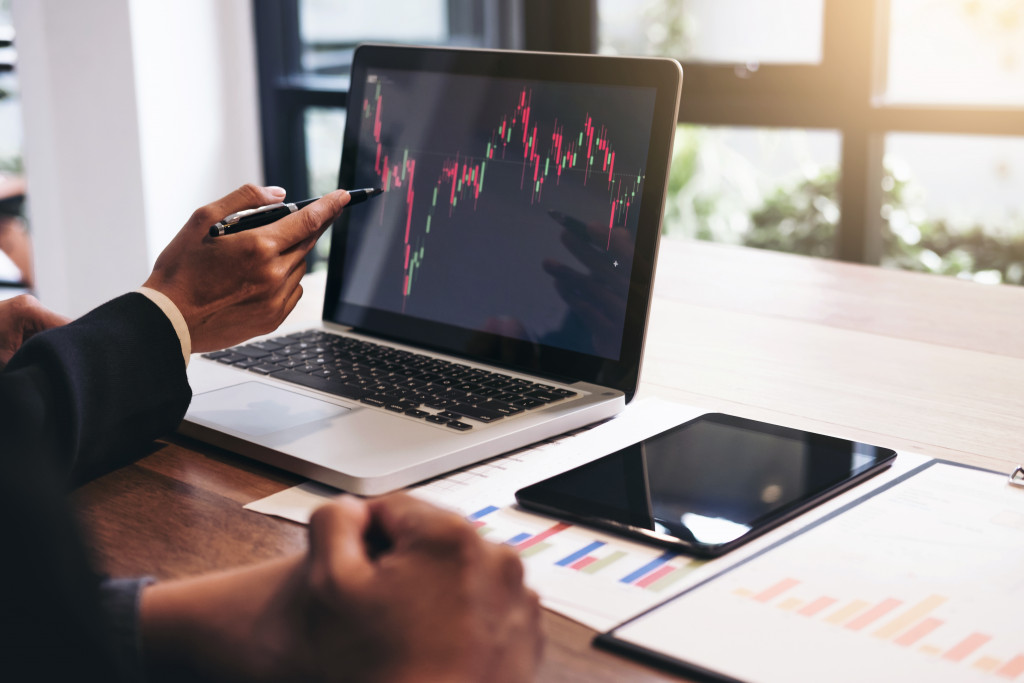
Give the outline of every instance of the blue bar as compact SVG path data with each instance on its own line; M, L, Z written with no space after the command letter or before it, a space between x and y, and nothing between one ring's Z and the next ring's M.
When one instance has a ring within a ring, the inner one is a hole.
M498 510L499 508L493 506L489 506L471 514L467 520L474 521L489 514Z
M678 555L673 551L667 551L661 556L652 561L619 580L623 583L632 583L671 560Z
M567 566L587 555L591 552L605 545L604 542L595 541L589 545L554 563L559 566Z
M511 538L504 543L504 544L513 546L518 544L530 538L531 534L523 532Z

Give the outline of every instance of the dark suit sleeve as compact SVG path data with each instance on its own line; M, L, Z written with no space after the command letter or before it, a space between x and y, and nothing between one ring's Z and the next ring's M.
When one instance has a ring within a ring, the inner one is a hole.
M141 294L133 293L117 298L68 325L32 337L12 359L2 376L14 385L15 422L4 427L3 440L20 439L23 450L47 457L72 487L119 466L135 456L157 436L173 431L183 416L191 396L186 378L180 344L169 320L157 306Z
M182 418L190 397L180 345L169 321L156 305L140 294L128 294L65 326L36 336L23 346L0 375L0 515L5 527L0 575L0 668L12 680L123 680L130 676L130 656L117 641L119 631L101 606L100 586L65 501L68 487L124 463L150 444L152 439L173 429Z

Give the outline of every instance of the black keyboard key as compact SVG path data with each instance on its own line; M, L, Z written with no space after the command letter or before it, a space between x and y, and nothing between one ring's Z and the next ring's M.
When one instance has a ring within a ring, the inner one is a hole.
M495 406L492 408L494 411L506 416L510 416L523 412L524 409L510 404L503 404L499 406Z
M456 418L460 416L474 419L484 422L492 422L496 420L501 419L504 415L496 411L480 408L462 403L458 403L447 407L445 412L441 413L442 415L449 416Z
M212 360L216 360L229 355L233 352L226 350L217 351L203 354L202 353L202 357L208 359Z
M252 345L233 347L232 351L238 354L251 358L262 358L270 355L270 351L264 350L257 348Z
M544 405L544 402L531 398L524 398L513 402L514 405L527 409L535 408L539 406Z
M432 414L425 411L414 408L404 411L404 414L412 417L419 418L424 418Z
M275 365L271 364L260 364L247 368L251 371L261 374L268 375L274 372L281 370L281 368Z
M284 344L269 340L265 340L263 341L253 342L248 345L250 347L259 349L270 352L273 352L283 348Z
M261 360L254 358L249 358L236 363L235 362L234 366L240 368L247 369L261 364Z
M538 390L529 392L525 396L528 398L533 398L546 403L556 401L561 399L561 397L554 394Z
M438 415L426 415L426 421L438 424L446 424L451 421L446 418L442 417Z
M360 402L377 407L384 407L388 402L387 398L371 394L363 396L360 400Z
M216 358L217 362L225 364L233 364L247 359L247 357L236 353L231 352L226 355Z
M455 429L459 431L467 431L472 429L472 425L462 422L454 420L447 422L446 426L450 428Z

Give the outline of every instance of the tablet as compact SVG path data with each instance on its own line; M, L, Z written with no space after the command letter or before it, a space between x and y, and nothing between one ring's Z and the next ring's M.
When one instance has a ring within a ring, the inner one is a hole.
M677 548L698 557L717 557L890 466L896 457L894 450L723 414L707 414L592 462L520 490L515 494L520 506Z

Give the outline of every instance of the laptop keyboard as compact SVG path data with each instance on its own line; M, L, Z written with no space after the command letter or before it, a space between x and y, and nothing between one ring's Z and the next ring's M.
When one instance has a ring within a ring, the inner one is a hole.
M542 406L576 396L577 392L467 365L319 330L312 330L203 354L205 358L362 403L464 432L473 428L466 418L483 423L491 423Z

